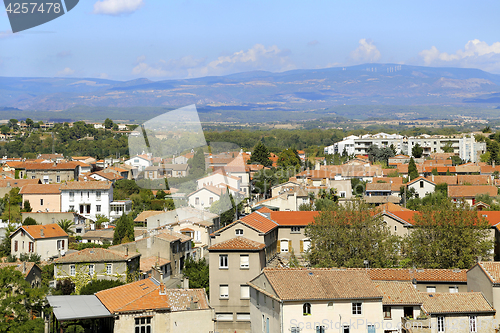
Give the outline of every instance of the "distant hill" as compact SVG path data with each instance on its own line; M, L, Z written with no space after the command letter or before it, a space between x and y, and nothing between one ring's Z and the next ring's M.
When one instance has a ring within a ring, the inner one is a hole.
M23 110L63 110L77 106L100 107L163 107L170 108L194 104L208 112L212 110L322 110L341 105L466 105L473 103L490 104L500 103L500 75L492 74L476 69L448 68L438 68L389 64L367 64L355 66L319 69L295 70L278 73L260 71L248 72L216 77L207 77L179 80L152 81L147 79L140 79L129 81L118 81L89 78L22 78L0 77L0 111L4 108L15 108Z

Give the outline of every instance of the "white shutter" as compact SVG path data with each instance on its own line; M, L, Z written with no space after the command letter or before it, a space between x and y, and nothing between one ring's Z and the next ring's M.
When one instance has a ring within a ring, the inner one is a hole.
M249 268L249 256L247 255L240 255L240 268Z
M241 290L241 299L249 299L250 297L250 287L247 285L242 285L240 286Z
M229 294L228 296L228 286L226 285L220 285L220 298L228 298Z

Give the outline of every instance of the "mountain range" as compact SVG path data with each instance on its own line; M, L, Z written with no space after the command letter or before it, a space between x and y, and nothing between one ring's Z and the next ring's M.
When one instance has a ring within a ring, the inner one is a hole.
M303 69L277 73L257 71L228 75L176 80L153 81L146 79L123 81L89 78L36 78L0 77L0 111L15 110L59 111L81 106L97 108L102 107L157 107L172 108L193 104L205 110L265 110L295 111L322 110L341 105L449 105L453 106L490 105L500 104L500 75L488 73L477 69L424 67L393 64L367 64L355 66L318 69Z

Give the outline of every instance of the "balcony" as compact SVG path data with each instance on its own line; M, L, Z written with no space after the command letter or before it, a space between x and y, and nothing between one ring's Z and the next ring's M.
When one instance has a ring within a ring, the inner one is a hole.
M405 333L431 333L431 326L430 319L428 318L420 318L412 319L403 317L401 318L402 324L402 332Z

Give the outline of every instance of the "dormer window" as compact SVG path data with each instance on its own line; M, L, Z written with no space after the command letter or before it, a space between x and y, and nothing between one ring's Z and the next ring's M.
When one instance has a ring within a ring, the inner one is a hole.
M235 232L236 235L239 236L243 235L243 229L236 229Z
M292 227L291 228L291 232L294 233L300 233L300 227L294 226Z

